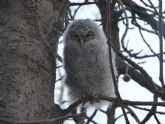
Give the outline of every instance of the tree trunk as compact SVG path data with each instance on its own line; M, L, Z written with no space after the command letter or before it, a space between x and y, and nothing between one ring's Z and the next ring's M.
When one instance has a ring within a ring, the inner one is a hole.
M50 118L60 116L62 112L57 105L54 104L54 92L55 70L55 54L57 50L57 43L59 36L59 32L62 28L67 8L67 0L26 0L0 0L0 66L0 123L7 123L7 121L19 121L36 120Z

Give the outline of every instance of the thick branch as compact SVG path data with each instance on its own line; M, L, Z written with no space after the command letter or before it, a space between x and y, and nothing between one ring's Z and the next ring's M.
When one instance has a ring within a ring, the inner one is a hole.
M117 62L118 68L118 72L119 70L120 74L125 74L126 67L129 66L128 74L131 76L131 80L132 79L136 82L143 87L147 89L154 94L155 92L160 98L165 99L165 94L161 92L162 90L162 88L158 85L152 81L148 79L150 78L146 77L138 71L134 67L129 65L122 60L124 59L118 58L118 64Z

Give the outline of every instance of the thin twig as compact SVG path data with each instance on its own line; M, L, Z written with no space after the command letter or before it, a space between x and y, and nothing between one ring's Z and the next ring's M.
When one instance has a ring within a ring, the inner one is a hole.
M85 123L88 124L92 121L92 120L96 114L97 113L97 109L96 109L91 116L92 117L89 117L87 122Z
M158 14L158 10L157 12L156 8L150 0L148 0L151 5L151 6L154 10L156 14Z
M147 42L144 37L142 33L140 28L139 27L139 31L142 38L144 42L152 53L155 55L156 54L151 47ZM159 60L159 57L158 58Z
M163 31L162 28L162 22L163 24L162 17L162 0L159 0L159 39L160 45L159 43L160 47L159 45L160 49L160 61L158 62L160 62L160 66L159 79L161 83L163 91L164 92L165 85L164 82L164 78L163 63L163 54L162 55L161 53L163 53L163 42L162 31Z
M125 51L124 40L127 34L129 27L128 28L129 24L128 17L125 9L122 2L120 1L122 0L118 0L118 2L121 6L124 13L125 19L126 21L125 26L126 24L126 28L121 39L122 46Z
M130 114L135 120L138 124L140 124L140 121L138 117L135 113L130 107L126 106L126 108Z
M131 106L133 107L140 110L146 111L150 111L150 109L146 108L144 108L136 106ZM155 111L156 114L160 114L165 115L165 112L157 111Z
M63 62L63 58L58 54L57 55L57 59L61 62Z
M96 2L89 2L77 3L72 2L71 4L70 2L70 6L80 6L85 5L96 4Z
M114 121L116 121L125 115L121 114L117 117L116 117ZM130 114L130 112L126 112L126 114Z
M154 117L157 123L157 124L161 124L161 123L158 118L156 114L154 114Z
M148 113L142 121L141 124L146 124L146 123L152 116L152 114L153 116L156 110L157 106L153 105L149 112ZM155 94L154 97L154 102L157 102L158 98Z
M55 81L56 82L60 81L66 76L61 76L60 78Z

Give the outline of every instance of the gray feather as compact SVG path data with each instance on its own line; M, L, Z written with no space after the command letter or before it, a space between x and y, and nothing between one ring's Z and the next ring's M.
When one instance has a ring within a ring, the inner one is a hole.
M88 19L79 19L81 20L76 20L74 21L69 25L64 33L64 65L66 73L65 84L68 86L70 94L72 100L76 100L82 97L86 96L95 97L102 96L106 96L115 97L115 92L111 73L109 63L110 65L109 59L109 55L107 43L107 40L104 33L98 25L94 22ZM115 69L114 67L116 76L117 75L116 66ZM115 55L112 55L113 59L115 60Z

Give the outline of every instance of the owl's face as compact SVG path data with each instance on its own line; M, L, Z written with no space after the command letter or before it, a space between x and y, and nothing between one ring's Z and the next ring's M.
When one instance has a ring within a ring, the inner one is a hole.
M90 41L90 42L93 41L94 41L94 40L98 34L97 35L96 28L96 27L94 23L89 20L85 19L87 20L83 20L83 19L81 20L75 21L70 27L68 30L68 35L67 35L72 42L76 42L82 46Z

